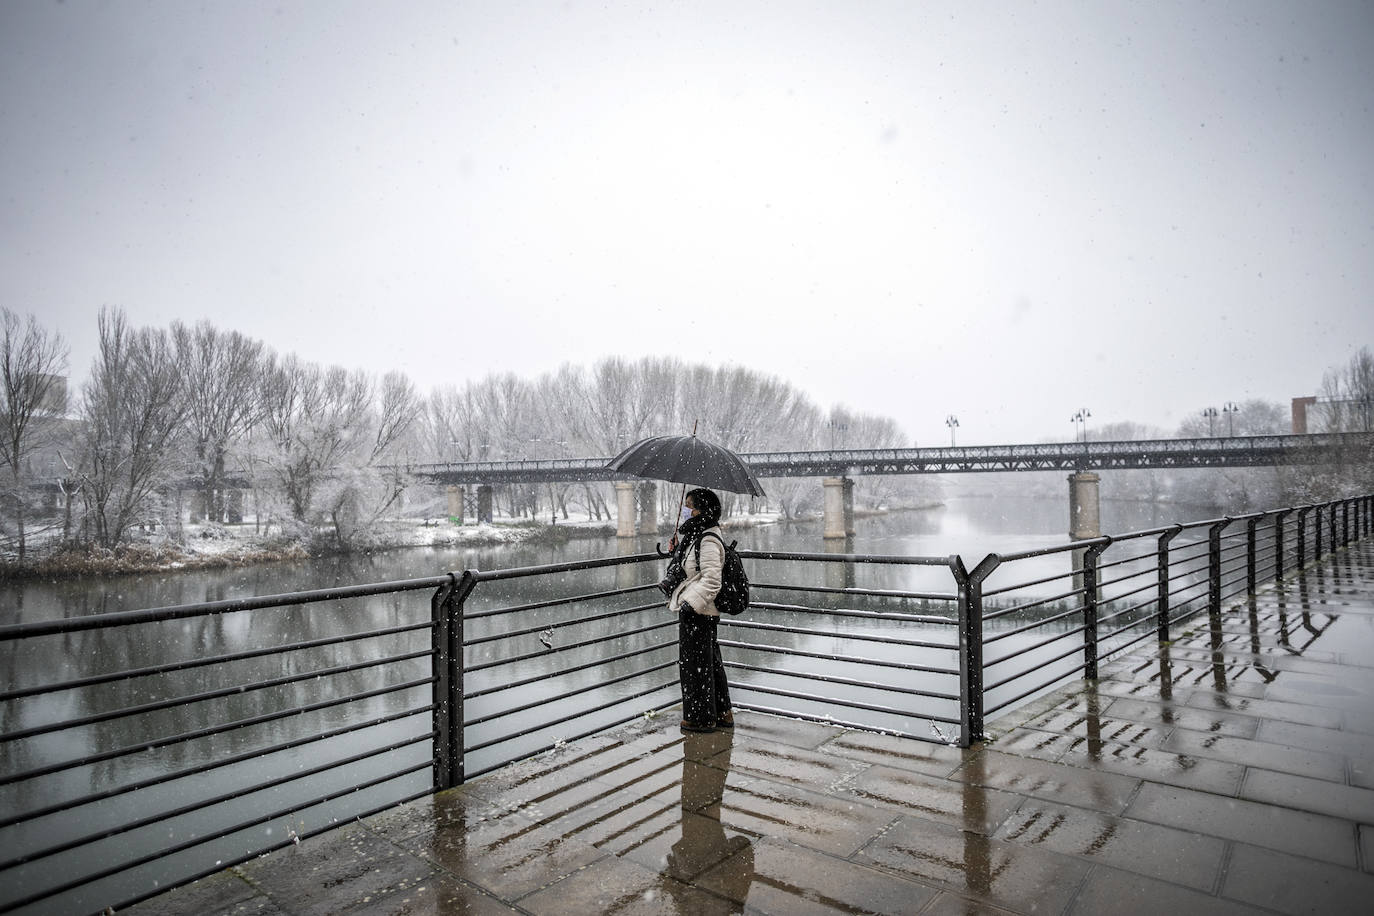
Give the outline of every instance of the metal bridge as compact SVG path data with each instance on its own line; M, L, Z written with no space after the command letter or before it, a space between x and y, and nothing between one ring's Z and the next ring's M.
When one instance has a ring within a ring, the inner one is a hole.
M1322 434L921 448L840 450L750 453L740 455L760 478L805 477L841 477L976 472L1235 467L1322 464L1340 460L1374 460L1374 433L1332 433ZM513 460L420 464L406 468L412 473L445 484L483 484L604 481L632 478L606 470L607 458Z

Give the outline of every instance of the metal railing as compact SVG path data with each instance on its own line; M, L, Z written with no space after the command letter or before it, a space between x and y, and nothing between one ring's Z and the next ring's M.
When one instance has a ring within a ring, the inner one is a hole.
M675 620L664 613L655 553L517 569L454 573L430 578L0 626L7 678L0 700L0 911L93 911L122 906L326 830L678 704ZM990 554L969 570L961 558L741 551L753 581L753 604L746 615L721 621L735 707L964 746L983 738L985 721L1076 677L1096 678L1100 664L1142 641L1164 640L1191 615L1220 609L1370 533L1374 499L1365 497L1102 537L1013 554Z

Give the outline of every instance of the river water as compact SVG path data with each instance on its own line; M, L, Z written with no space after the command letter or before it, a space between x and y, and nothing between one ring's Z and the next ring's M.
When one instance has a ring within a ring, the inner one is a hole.
M576 561L652 550L653 537L630 545L603 538L571 540L565 544L407 550L228 569L75 581L10 583L0 588L0 624L433 576L464 569L492 570ZM335 635L422 622L429 617L429 591L333 603L239 612L148 627L110 628L0 646L4 690ZM377 717L427 704L428 684L299 717L61 769L49 775L0 783L0 819L215 761L349 724L349 716ZM0 828L0 859L90 836L145 815L286 776L352 753L362 741L388 747L426 733L430 718L424 714L160 785ZM429 742L420 740L353 767L310 780L309 793L334 794L368 775L413 768L410 774L284 818L253 825L172 857L133 867L60 897L61 911L96 909L181 879L279 840L287 830L306 833L424 789L429 780ZM936 508L860 518L847 553L903 556L962 556L970 567L988 553L1023 551L1067 542L1067 500L969 497ZM4 732L140 705L162 696L231 689L236 685L426 649L427 631L231 665L177 672L0 704ZM4 745L0 778L198 729L262 715L273 707L307 704L315 694L295 684L83 726ZM209 810L168 820L0 870L0 908L76 872L98 871L102 863L127 861L280 808L301 786L286 784L236 797ZM615 666L561 679L540 679L550 661L498 642L470 655L469 663L514 658L513 664L473 678L468 689L499 685L499 679L531 682L502 703L534 702L574 684L588 691L565 706L625 700L645 710L674 700L675 629L663 629L614 645L615 651L652 648L634 664L661 664L664 690L636 698L634 682L598 684L587 679L614 678ZM845 571L840 582L776 566L754 575L782 584L847 585L948 594L955 588L947 569L884 566ZM820 553L827 550L818 521L737 529L741 549ZM540 603L567 591L567 581L547 577L506 582L475 593L467 611ZM1209 515L1199 508L1183 518L1144 503L1103 503L1104 531L1138 530ZM857 675L839 657L851 649L836 637L814 636L785 642L812 654L802 669L842 678ZM660 563L581 573L576 590L614 589L657 580ZM643 609L606 625L565 635L614 637L607 627L650 626L667 618L655 595L640 592L623 605ZM576 606L478 622L468 635L535 626L557 627L579 611ZM559 734L548 730L469 756L469 771L543 741ZM374 668L323 677L336 694L367 692L381 675ZM428 676L427 658L389 665L389 684ZM505 726L535 728L560 710L556 704L517 714ZM920 689L941 689L934 675L903 673L901 683ZM594 659L604 645L561 654L559 665ZM766 653L734 652L735 658L750 664L786 664ZM900 658L900 649L865 643L871 657ZM799 689L784 676L765 674L754 683ZM470 702L465 718L481 717L495 699ZM1055 574L1069 559L1062 554L1045 560L1040 571ZM467 739L471 748L490 733L474 727ZM893 628L860 626L858 631L881 637ZM936 651L930 663L956 664ZM794 615L783 622L815 627ZM51 912L51 899L30 909ZM953 642L948 627L936 640ZM897 730L917 727L899 719Z

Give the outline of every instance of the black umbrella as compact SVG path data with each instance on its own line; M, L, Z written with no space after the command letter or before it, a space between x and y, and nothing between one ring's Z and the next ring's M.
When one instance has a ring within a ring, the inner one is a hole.
M639 477L688 484L756 496L765 496L764 491L750 467L734 452L692 436L661 436L643 440L630 446L606 465L608 469Z

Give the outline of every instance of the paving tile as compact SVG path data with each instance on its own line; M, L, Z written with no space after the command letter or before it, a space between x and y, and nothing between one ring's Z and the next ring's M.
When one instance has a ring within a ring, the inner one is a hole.
M274 855L252 860L240 867L241 873L258 888L276 900L289 901L288 910L305 915L338 912L361 907L398 891L411 891L433 880L435 869L431 863L405 854L389 841L361 824L351 824L303 841Z
M975 899L945 891L921 913L921 916L1003 916L1015 912L1026 912L1006 909Z
M726 786L720 819L728 831L771 836L832 855L849 857L895 819L892 811L848 798L841 798L766 780L736 781L733 774Z
M244 879L238 869L230 869L123 909L118 912L146 916L180 916L191 913L213 916L245 916L252 914L259 916L274 916L283 912L271 898Z
M849 730L837 735L819 748L822 752L865 762L942 776L948 775L958 768L968 754L977 752L931 742L911 740L877 733Z
M1037 846L1068 855L1079 856L1118 868L1210 892L1215 885L1226 847L1224 840L1195 833L1048 802L1029 800L1010 816L994 835L996 839L1031 846Z
M676 913L713 914L738 913L738 908L728 900L713 895L632 862L614 859L606 859L579 870L566 878L519 901L521 909L530 913L557 916L574 913L655 914Z
M1057 734L1030 728L1017 728L999 736L995 742L989 742L989 746L994 746L999 752L1049 761L1057 761L1067 750L1074 739L1067 735Z
M1322 862L1238 843L1233 851L1222 890L1225 897L1291 914L1311 914L1321 916L1328 914L1369 912L1374 896L1374 875Z
M1091 866L1081 860L1033 847L1005 842L913 817L904 817L855 857L857 861L871 863L926 883L935 883L970 897L1021 912L1032 899L1039 912L1058 913L1063 911Z
M937 889L881 870L824 855L797 845L771 840L756 842L749 854L732 856L703 875L696 885L719 895L747 905L750 912L797 916L843 913L914 913L938 895Z
M987 750L972 759L954 775L955 779L1006 791L1118 814L1123 811L1139 785L1139 780L1111 773L1099 772Z
M1256 734L1259 740L1289 745L1362 759L1374 759L1374 736L1336 730L1289 722L1264 721Z
M1082 742L1059 758L1061 764L1114 773L1139 779L1233 796L1238 792L1244 770L1243 765L1207 759L1172 751L1113 744L1103 744L1095 747Z
M818 750L778 745L747 736L737 736L734 745L727 754L723 752L710 760L713 765L738 773L756 775L775 781L793 784L823 792L832 792L845 785L856 775L869 767L868 763Z
M736 716L736 725L734 729L735 736L745 736L757 742L782 744L794 747L814 749L832 740L844 730L840 726L825 725L773 715L750 712L739 712Z
M1374 874L1374 826L1361 824L1358 829L1360 852L1360 861L1362 869L1368 873Z
M1246 904L1213 896L1208 893L1129 872L1099 866L1094 869L1073 902L1068 916L1158 916L1162 914L1178 914L1182 916L1252 916L1257 913L1255 908Z
M1169 726L1202 733L1245 738L1253 738L1260 721L1253 716L1229 714L1220 710L1203 710L1176 703L1154 702L1129 698L1118 698L1109 705L1106 711L1113 717L1136 721L1161 722Z
M403 841L402 847L413 854L435 863L446 870L504 900L516 900L604 857L605 853L588 843L531 822L512 812L499 812L494 816L484 816L473 810L466 819L448 818L436 829L428 829Z
M897 814L911 814L964 829L990 835L1022 801L1021 796L961 781L951 780L884 767L871 767L853 780L840 794L854 797L871 804L891 809Z
M1355 844L1349 822L1320 815L1280 808L1240 799L1227 798L1181 788L1146 783L1124 813L1129 817L1186 830L1310 856L1350 867L1355 865Z
M1335 781L1343 781L1345 777L1345 760L1337 755L1262 741L1207 734L1180 729L1171 735L1165 746L1166 750L1213 760L1219 760L1284 772L1309 774L1313 777Z
M597 735L583 741L573 742L557 750L507 766L464 783L465 790L475 795L507 801L515 797L523 803L574 782L591 778L605 770L623 764L622 742L608 735Z
M1158 723L1148 723L1075 712L1062 712L1041 717L1029 723L1027 727L1048 732L1068 735L1087 742L1108 742L1154 748L1162 745L1169 733L1170 729Z
M1252 768L1247 774L1241 793L1241 797L1269 804L1319 813L1350 820L1374 824L1374 789L1349 786L1321 779Z
M1294 722L1331 728L1341 728L1342 712L1306 703L1289 703L1272 700L1242 697L1232 697L1202 692L1193 696L1187 705L1203 709L1215 709L1231 713L1247 715L1256 717L1256 734L1260 723L1266 720Z

